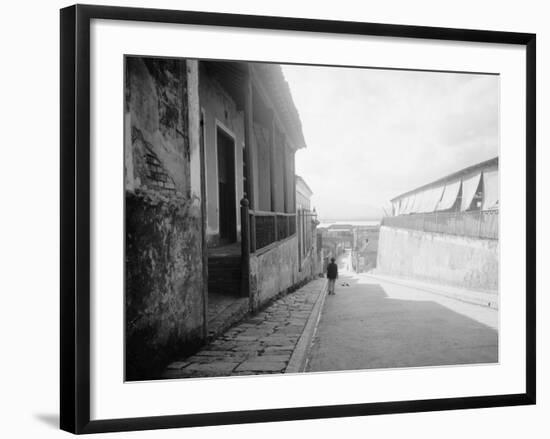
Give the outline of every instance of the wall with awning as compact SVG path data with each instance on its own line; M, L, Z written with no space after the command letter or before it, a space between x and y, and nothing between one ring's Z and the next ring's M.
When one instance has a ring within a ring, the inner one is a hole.
M498 168L493 170L485 171L483 173L483 189L484 195L482 207L483 210L497 209L499 206L499 189Z
M453 208L460 197L460 202L459 211L465 211L469 210L477 192L481 190L483 196L482 199L481 210L499 209L499 185L498 168L490 168L477 170L471 173L458 178L411 193L392 201L394 208L394 215L403 215L417 213L426 213L440 211L446 211Z
M445 185L443 194L441 199L436 208L437 211L447 210L453 207L455 203L461 188L462 180L457 180L448 183Z
M469 209L476 193L478 189L481 177L481 172L479 172L467 177L462 180L462 197L460 209L461 211L465 211Z

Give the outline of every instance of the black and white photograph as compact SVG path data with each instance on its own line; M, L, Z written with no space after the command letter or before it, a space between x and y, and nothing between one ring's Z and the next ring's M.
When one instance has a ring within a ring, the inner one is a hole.
M544 379L550 357L548 306L550 232L546 233L550 188L548 143L550 44L548 18L543 2L460 1L320 2L232 0L93 0L84 4L30 1L9 3L3 10L3 163L2 316L2 437L52 439L72 434L114 437L230 439L351 438L414 439L545 438L550 407L550 380Z
M124 350L125 381L137 381L412 368L456 367L499 363L500 81L499 73L443 71L182 58L126 54L124 58L124 165Z

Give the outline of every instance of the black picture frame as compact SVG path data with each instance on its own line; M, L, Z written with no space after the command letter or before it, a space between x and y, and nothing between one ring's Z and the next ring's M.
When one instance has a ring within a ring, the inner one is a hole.
M62 429L76 434L152 429L339 417L535 404L536 398L536 295L536 149L536 38L535 34L337 21L151 9L80 5L75 5L60 10L60 62L61 106L60 115L61 217L60 228L61 240L60 305L61 309L60 354L60 425ZM292 408L216 413L187 414L120 419L90 420L90 141L90 23L92 19L121 20L315 32L444 40L521 45L526 47L526 189L526 358L525 393L501 395Z

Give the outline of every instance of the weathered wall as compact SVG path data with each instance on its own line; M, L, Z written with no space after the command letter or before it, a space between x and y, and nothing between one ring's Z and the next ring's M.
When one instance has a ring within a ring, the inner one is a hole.
M317 248L317 243L316 234L313 238L313 246L302 261L302 264L297 274L297 282L308 281L316 277L323 272L323 269L321 257L321 252Z
M322 261L315 245L300 267L298 257L298 243L297 234L263 251L250 255L251 297L251 305L254 310L258 309L278 294L290 291L318 276L322 271Z
M207 230L207 240L210 245L215 245L219 238L219 214L217 160L217 124L221 125L230 136L235 138L235 170L236 192L237 236L240 237L240 201L243 196L243 159L244 137L244 115L242 111L238 111L234 101L218 82L208 76L206 72L201 69L199 81L199 93L201 106L204 116L204 134L206 165Z
M283 292L294 285L297 281L298 254L297 251L297 237L295 235L281 242L265 251L260 251L250 256L251 296L252 309L257 309L279 293Z
M204 317L200 199L192 195L190 170L191 147L188 126L190 116L187 85L189 72L185 60L155 59L128 57L126 63L125 167L126 197L125 213L126 227L125 267L126 271L125 311L126 315L126 378L130 380L147 378L155 375L172 355L191 350L203 341Z
M354 235L353 262L355 271L360 273L369 271L370 270L376 268L379 236L379 226L372 226L374 227L363 228L363 227L354 229Z
M410 230L393 228L381 226L378 245L377 270L382 272L402 276L408 276L466 288L498 291L499 255L499 245L497 240L486 240Z

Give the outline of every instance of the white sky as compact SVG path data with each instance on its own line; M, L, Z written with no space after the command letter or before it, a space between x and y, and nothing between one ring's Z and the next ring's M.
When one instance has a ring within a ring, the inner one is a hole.
M313 201L321 218L330 219L350 219L367 218L380 215L382 206L388 206L390 198L473 164L498 156L499 82L498 76L447 73L282 65L301 119L307 148L296 153L296 173L304 178L314 192Z

